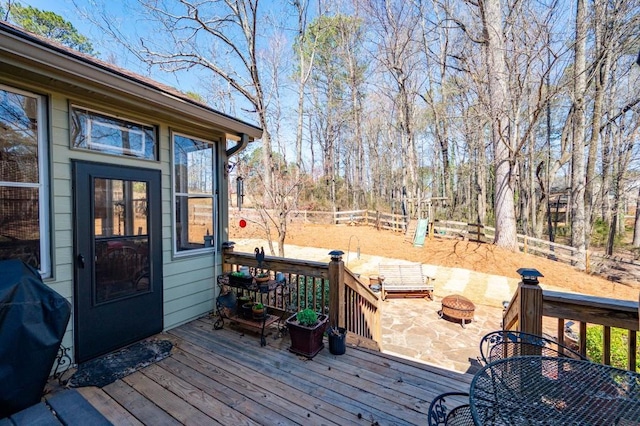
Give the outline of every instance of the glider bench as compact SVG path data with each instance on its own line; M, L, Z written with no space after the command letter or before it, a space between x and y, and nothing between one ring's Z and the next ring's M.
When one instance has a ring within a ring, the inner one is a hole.
M384 300L391 294L395 296L406 297L428 297L433 301L433 294L434 286L432 282L434 279L423 274L422 265L418 263L410 264L379 264L379 277L382 284L381 287L382 300Z

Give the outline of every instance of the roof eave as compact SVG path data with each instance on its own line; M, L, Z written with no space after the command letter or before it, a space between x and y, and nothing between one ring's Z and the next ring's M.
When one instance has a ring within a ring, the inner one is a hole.
M193 119L203 120L212 123L228 133L238 135L245 134L252 140L261 138L263 132L261 128L229 116L171 93L162 90L132 76L123 74L91 62L86 58L80 55L76 55L47 44L36 38L31 38L26 34L3 25L0 29L0 54L18 57L22 60L37 64L43 73L54 71L59 76L65 76L71 80L89 81L94 85L103 87L116 96L132 97L152 105L156 108L162 108L181 115L186 115Z

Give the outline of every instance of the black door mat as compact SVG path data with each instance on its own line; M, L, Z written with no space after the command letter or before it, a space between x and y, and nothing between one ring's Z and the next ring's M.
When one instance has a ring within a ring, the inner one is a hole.
M139 342L117 351L102 356L79 365L77 371L69 380L68 385L72 387L79 387L90 386L103 387L140 369L169 356L172 348L172 343L167 340L149 340Z

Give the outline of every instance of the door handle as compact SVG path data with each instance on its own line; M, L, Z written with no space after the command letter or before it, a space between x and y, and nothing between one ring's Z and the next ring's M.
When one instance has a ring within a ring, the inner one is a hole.
M83 255L82 254L78 254L77 259L77 263L78 267L83 268L84 270L85 264L85 259Z

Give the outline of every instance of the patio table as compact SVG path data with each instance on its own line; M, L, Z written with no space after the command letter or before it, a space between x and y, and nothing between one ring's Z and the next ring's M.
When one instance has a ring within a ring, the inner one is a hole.
M499 360L485 366L475 375L470 387L470 408L475 425L636 425L640 424L640 374L587 361L565 358L534 356L518 356Z

